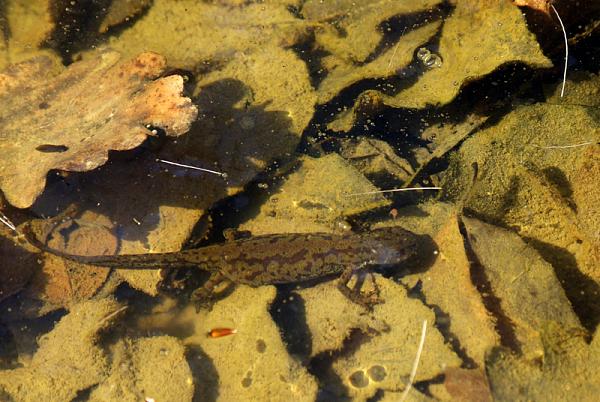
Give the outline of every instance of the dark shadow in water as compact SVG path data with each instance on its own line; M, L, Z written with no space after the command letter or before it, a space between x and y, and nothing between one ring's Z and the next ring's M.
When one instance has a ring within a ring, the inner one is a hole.
M445 341L450 345L452 349L462 361L461 367L466 368L473 368L478 367L476 363L463 346L461 345L459 337L454 334L450 329L451 323L450 315L437 305L435 304L428 303L425 295L422 291L422 282L419 280L417 284L412 288L407 290L409 297L415 298L421 301L426 306L433 310L435 317L435 326L443 336Z
M428 235L417 235L418 238L417 243L417 249L415 254L413 257L401 264L400 270L409 273L421 273L427 271L434 263L438 256L438 247L434 240Z
M219 376L212 360L200 347L191 345L187 347L186 354L186 359L192 372L192 377L196 379L195 384L195 389L193 397L193 402L213 402L217 400L219 395Z
M107 14L112 0L95 0L82 2L70 1L72 2L60 1L52 2L49 6L52 17L56 23L55 27L46 40L45 45L56 50L61 56L65 64L70 64L73 60L73 55L81 50L85 50L97 43L98 33L100 25Z
M279 329L288 353L297 357L302 361L306 362L312 352L312 336L306 321L305 303L302 297L294 291L297 287L294 285L283 285L277 287L277 295L270 307L269 312Z
M495 329L500 338L500 344L519 354L522 352L521 345L516 335L515 329L515 325L511 319L504 311L501 304L501 299L494 294L491 284L484 267L475 253L471 244L470 236L462 220L459 220L459 230L463 238L465 251L470 264L470 273L471 281L481 295L482 301L486 309L495 319Z
M369 341L372 337L378 335L365 333L357 329L352 329L350 335L345 339L341 349L334 351L325 351L318 354L312 358L308 366L308 371L317 378L320 388L317 397L316 402L344 401L351 401L348 391L343 379L336 374L332 367L334 361L341 357L351 355L357 351L361 345Z
M537 250L540 256L546 261L553 266L554 271L564 290L566 295L569 300L574 311L585 328L593 333L600 322L600 287L595 281L579 270L575 257L568 251L559 247L530 238L523 238L527 243Z
M559 192L562 198L573 212L577 212L577 207L572 197L573 195L573 190L571 185L568 179L562 170L557 167L549 167L542 170L542 172L548 182L552 185L555 190Z
M18 367L18 358L17 345L15 341L15 336L13 333L4 323L0 322L0 370L13 369Z
M297 135L291 131L292 123L286 111L266 111L267 105L249 105L241 108L235 105L247 98L251 90L238 80L221 80L204 87L195 102L200 105L200 117L187 134L157 145L161 149L156 152L156 140L151 138L134 150L123 152L111 152L109 163L93 171L84 173L71 173L66 177L59 176L54 172L49 173L47 189L33 205L33 210L44 216L54 216L72 203L78 205L80 211L90 210L108 217L116 226L114 230L120 239L146 242L147 233L156 228L161 218L160 206L171 206L189 209L207 209L216 201L227 197L226 185L235 186L243 185L254 177L257 170L252 161L269 159L272 154L278 155L284 153L281 149L289 149L289 143L297 143ZM205 167L230 173L227 183L222 177L205 173L158 163L158 158ZM269 144L260 134L272 130L278 134ZM244 133L238 126L251 121L256 127ZM81 212L72 217L81 217ZM134 223L133 218L142 224Z

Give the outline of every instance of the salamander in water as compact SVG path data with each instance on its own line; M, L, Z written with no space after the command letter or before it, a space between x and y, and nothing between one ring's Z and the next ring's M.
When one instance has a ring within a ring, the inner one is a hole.
M401 263L416 254L418 246L418 238L414 233L398 227L389 227L376 229L363 233L330 234L326 233L294 234L272 234L240 239L193 249L182 250L177 252L119 255L85 256L67 254L50 248L41 242L30 232L26 232L26 239L39 249L72 261L99 266L123 269L147 269L196 267L211 272L211 276L203 286L195 291L193 297L197 300L211 299L214 295L216 286L224 282L254 286L300 282L335 275L341 276L338 285L343 294L355 302L366 304L365 299L350 290L347 285L356 270L368 266L393 266Z

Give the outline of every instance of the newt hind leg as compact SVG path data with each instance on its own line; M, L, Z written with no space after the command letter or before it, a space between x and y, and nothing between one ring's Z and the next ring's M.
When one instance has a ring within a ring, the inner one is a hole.
M364 266L358 268L348 267L341 275L338 280L337 285L338 290L349 300L354 303L358 304L370 310L377 304L384 302L379 296L379 288L372 273L365 270ZM373 285L373 289L367 292L362 293L361 288L364 282L364 276L360 275L365 273L369 274ZM352 288L348 286L353 276L358 273L359 275L355 284Z
M202 308L206 308L210 311L215 302L231 293L235 285L233 282L220 272L217 271L212 273L208 280L200 287L193 291L190 300L194 302L196 307L196 311L198 311Z

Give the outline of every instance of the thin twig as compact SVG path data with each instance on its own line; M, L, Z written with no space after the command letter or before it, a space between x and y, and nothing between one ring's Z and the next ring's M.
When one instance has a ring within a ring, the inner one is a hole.
M198 167L190 165L182 164L174 162L161 159L157 159L157 161L176 166L202 171L218 175L225 178L227 177L227 173L220 172L208 169Z
M560 97L562 98L564 95L565 87L566 83L567 67L569 50L568 47L568 40L566 30L562 20L556 9L553 4L550 4L550 6L554 12L558 19L562 29L564 38L565 46L565 60L564 65L563 80L561 92Z
M366 195L382 193L398 192L411 191L433 190L440 190L443 188L439 187L413 187L409 188L402 188L386 190L371 191L371 192L356 193L346 194L346 196Z
M567 145L555 145L545 146L533 145L536 147L544 149L564 149L580 147L594 144L597 142L591 141L587 141L587 142L575 144Z
M399 400L399 402L403 402L406 399L414 381L424 344L426 335L427 324L427 320L424 320L423 323L420 341L417 352L410 375L408 383Z

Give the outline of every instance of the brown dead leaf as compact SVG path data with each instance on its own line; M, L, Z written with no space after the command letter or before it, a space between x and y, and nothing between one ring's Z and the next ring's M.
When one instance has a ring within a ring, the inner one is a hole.
M464 358L468 358L479 367L484 365L485 351L499 342L499 337L495 330L493 317L489 313L476 286L473 282L469 258L465 251L463 238L459 230L459 225L456 214L451 213L445 224L436 234L434 238L439 248L439 255L432 267L420 276L423 283L423 291L428 303L435 305L448 315L447 330L452 335L463 350Z
M444 385L446 389L451 396L453 401L468 402L491 402L493 401L487 378L483 369L466 369L453 367L449 367L444 374Z
M107 279L111 270L101 267L81 264L45 253L44 258L44 264L41 271L37 272L27 290L28 295L34 298L42 300L54 306L68 306L74 302L87 299L94 295ZM80 219L76 221L65 221L55 225L49 236L48 246L54 249L77 255L91 255L114 254L118 247L117 240L110 230L111 226L110 222L104 217L87 213ZM50 223L48 220L42 223Z
M462 221L468 234L468 244L473 253L472 258L474 265L472 269L476 278L480 292L485 293L488 308L493 312L497 320L496 328L501 336L503 344L521 352L525 356L532 357L539 356L541 349L539 330L545 321L554 320L563 326L576 328L580 325L577 317L574 313L561 285L554 272L553 267L542 258L535 249L524 242L517 234L472 218L463 217Z
M532 9L537 10L545 14L550 15L550 8L551 0L513 0L513 3L518 6L523 6L528 7Z
M23 69L30 71L41 70L38 64L46 61L38 59L13 66L0 76L0 101L3 105L0 115L3 127L0 137L0 186L10 204L22 208L30 206L44 188L46 175L49 170L87 171L104 164L108 158L108 150L126 150L138 146L150 132L146 125L154 125L165 129L167 135L177 136L186 132L198 113L191 100L180 95L183 88L183 77L175 75L154 80L165 70L167 60L155 53L143 53L128 62L120 63L120 53L107 51L92 58L72 64L52 80L22 79L33 75L22 73Z

